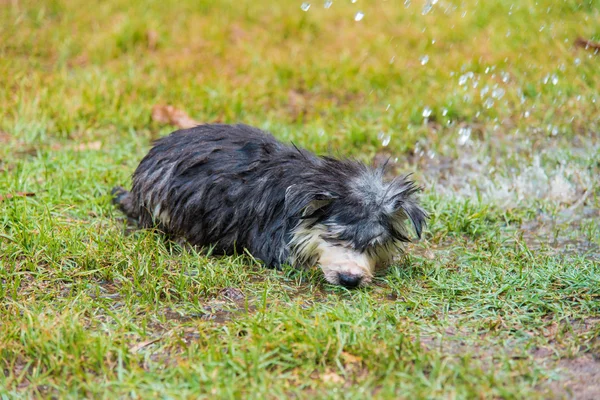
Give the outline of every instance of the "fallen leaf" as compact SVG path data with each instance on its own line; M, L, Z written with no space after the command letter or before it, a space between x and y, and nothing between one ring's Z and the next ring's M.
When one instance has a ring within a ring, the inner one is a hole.
M358 363L362 362L362 358L358 356L356 356L346 352L342 352L342 357L345 361L346 363L351 364Z
M149 50L154 50L157 48L158 40L158 33L153 30L149 30L146 32L147 46Z
M10 138L10 136L7 132L1 131L0 132L0 143L5 143L9 142Z
M131 347L130 350L133 353L135 353L148 346L157 342L161 340L163 338L158 338L141 342L140 342Z
M98 150L102 147L102 143L99 141L93 141L95 142L83 143L82 143L78 145L73 149L76 151L94 150Z
M552 323L543 330L543 336L547 338L551 337L555 337L557 334L559 329L559 325L555 322Z
M329 372L322 375L321 378L322 381L328 383L336 383L334 384L343 383L344 379L339 375L334 372Z
M307 112L307 100L303 93L296 90L288 90L288 108L290 113L295 120L302 116L305 116Z
M234 43L238 43L242 41L247 37L247 34L242 27L237 24L233 24L230 28L230 40Z
M579 37L575 40L574 44L575 46L585 48L583 49L588 49L595 50L596 52L600 51L600 42L595 42Z
M16 197L31 197L35 196L35 193L29 192L16 192L18 193L10 194L12 193L6 194L4 195L0 194L0 202L6 199L10 199Z
M186 129L191 128L200 124L199 122L189 117L185 112L174 107L170 105L155 105L152 110L152 118L155 122L174 125L180 128Z

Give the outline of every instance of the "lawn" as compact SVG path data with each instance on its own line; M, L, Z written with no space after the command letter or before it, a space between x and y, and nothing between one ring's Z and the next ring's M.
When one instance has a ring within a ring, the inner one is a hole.
M0 391L2 398L487 398L600 398L600 53L600 0L306 1L179 0L167 1L0 0ZM175 130L178 122L156 117L168 105L198 122L244 122L270 131L277 137L322 154L354 157L376 165L390 158L396 173L410 172L424 188L421 198L431 217L423 239L409 245L403 259L370 287L351 291L327 285L319 271L267 270L249 255L216 258L204 251L165 242L158 232L131 229L109 200L114 185L128 186L134 169L154 140Z

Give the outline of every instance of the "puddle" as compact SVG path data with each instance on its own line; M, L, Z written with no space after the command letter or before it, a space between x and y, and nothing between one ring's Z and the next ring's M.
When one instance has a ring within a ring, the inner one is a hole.
M167 308L164 313L165 318L169 320L176 320L182 322L186 322L196 320L211 321L220 324L224 324L233 320L237 317L246 314L256 311L256 306L246 301L246 297L241 289L230 287L220 289L218 296L214 299L208 301L201 306L201 311L193 313L181 313Z
M575 138L573 147L567 147L555 140L548 139L544 142L530 144L529 139L503 138L492 138L486 143L472 138L469 133L469 141L462 146L440 145L446 150L438 154L421 143L417 144L405 163L401 164L392 157L389 170L390 175L408 170L415 170L416 179L428 190L448 199L479 202L506 209L537 207L541 202L559 210L555 218L540 214L535 220L527 221L517 229L525 241L533 250L550 249L558 253L572 255L584 255L595 259L600 258L600 247L592 238L600 223L600 208L597 202L600 192L597 177L600 172L600 164L591 163L600 151L600 142L589 139ZM374 165L381 165L390 158L389 154L381 153L376 155L373 161ZM524 162L515 162L514 157L522 158ZM582 233L582 227L587 227L587 234ZM592 166L582 168L581 164Z
M548 249L557 253L569 256L581 255L594 260L600 260L600 246L581 233L582 224L593 224L597 226L600 220L600 209L596 209L589 207L585 207L576 214L565 212L560 213L557 217L553 218L543 214L538 215L535 220L527 221L520 226L519 231L523 239L531 250L541 250Z

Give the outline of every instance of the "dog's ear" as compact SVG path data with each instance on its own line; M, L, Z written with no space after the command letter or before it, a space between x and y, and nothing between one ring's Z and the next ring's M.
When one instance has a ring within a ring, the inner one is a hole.
M291 185L286 189L285 200L285 205L286 209L290 215L299 215L302 219L317 218L324 212L326 207L338 197L335 193L321 190L309 189L305 188L300 185Z
M317 218L323 214L328 205L329 205L334 201L337 196L331 193L327 192L320 192L313 194L312 199L308 203L302 212L302 218L305 219L313 218Z
M421 188L417 187L414 182L408 179L408 176L404 177L398 177L390 183L388 198L392 205L395 214L410 219L415 230L415 232L419 239L421 238L422 230L426 223L428 215L418 203L418 199L416 197L416 193L420 192Z

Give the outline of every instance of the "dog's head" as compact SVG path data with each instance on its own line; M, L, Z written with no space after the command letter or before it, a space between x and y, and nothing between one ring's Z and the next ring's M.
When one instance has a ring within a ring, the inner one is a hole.
M368 284L372 279L376 270L386 268L401 250L401 243L410 241L406 225L407 219L411 222L419 239L428 214L419 206L415 195L420 189L407 177L399 177L390 181L383 181L383 170L373 170L355 162L337 163L338 170L332 173L330 169L312 185L291 185L286 194L286 203L296 204L300 214L300 221L292 233L291 246L293 262L306 265L319 264L328 282L350 288Z

